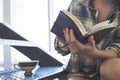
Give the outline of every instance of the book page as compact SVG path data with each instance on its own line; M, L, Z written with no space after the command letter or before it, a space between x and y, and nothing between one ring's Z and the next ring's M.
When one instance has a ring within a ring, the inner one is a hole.
M96 32L107 29L115 27L113 23L109 23L109 20L102 22L95 25L89 30L86 32L88 32L87 35L96 33Z
M108 21L104 21L97 24L92 27L95 28L102 27L104 24L104 26L109 24L110 20L106 20Z

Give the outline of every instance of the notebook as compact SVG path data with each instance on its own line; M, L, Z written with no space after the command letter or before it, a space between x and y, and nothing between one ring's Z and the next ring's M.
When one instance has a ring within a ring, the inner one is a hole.
M52 56L47 52L42 49L35 44L26 39L20 35L7 24L5 23L0 23L0 36L1 40L0 38L0 43L4 45L5 44L9 45L14 48L16 49L26 56L32 60L39 60L39 64L41 68L40 70L42 71L43 68L44 69L51 69L52 67L52 70L48 70L47 72L44 70L43 71L45 71L46 75L43 76L43 77L51 75L62 72L64 69L65 68L63 63L59 61ZM59 71L57 71L57 67L56 69L57 66ZM48 72L48 71L52 71L53 72ZM42 79L42 76L38 76L41 77ZM40 72L39 70L38 72Z

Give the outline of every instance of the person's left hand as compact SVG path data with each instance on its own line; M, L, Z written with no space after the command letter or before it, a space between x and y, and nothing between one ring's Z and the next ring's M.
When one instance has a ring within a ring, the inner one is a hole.
M92 34L88 39L88 43L84 44L83 44L77 40L72 29L70 29L66 28L63 32L64 32L64 36L66 40L67 44L68 43L70 44L68 46L72 54L73 53L77 53L81 54L85 56L92 57L96 57L97 55L96 51L97 49L95 46L95 42L93 38L94 38Z

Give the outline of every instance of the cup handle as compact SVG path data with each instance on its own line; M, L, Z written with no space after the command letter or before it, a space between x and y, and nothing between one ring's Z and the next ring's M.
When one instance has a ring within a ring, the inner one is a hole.
M14 68L16 69L20 69L19 65L18 64L14 64Z

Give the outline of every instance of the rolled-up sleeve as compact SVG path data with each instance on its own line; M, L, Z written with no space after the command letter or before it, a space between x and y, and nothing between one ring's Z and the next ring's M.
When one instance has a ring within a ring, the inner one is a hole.
M116 29L114 33L113 40L112 44L108 47L105 49L110 49L110 48L115 50L116 51L119 58L120 58L120 24Z

